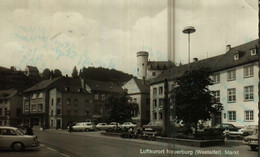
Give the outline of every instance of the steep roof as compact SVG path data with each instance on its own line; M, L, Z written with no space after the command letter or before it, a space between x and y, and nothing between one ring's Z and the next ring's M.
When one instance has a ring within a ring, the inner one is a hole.
M135 77L133 78L137 85L140 90L141 93L149 93L150 92L149 85L145 83L142 83L144 82L140 79L138 79Z
M16 95L18 91L14 89L11 89L7 90L1 90L0 93L0 99L9 99Z
M91 90L98 91L109 92L113 92L120 93L124 91L122 87L118 85L108 82L99 81L86 79L85 82L91 89Z
M50 80L51 79L42 81L39 83L38 83L31 87L25 90L24 92L30 92L44 89L51 85L53 83L63 77L57 77L59 78L55 78Z
M166 70L170 68L175 67L175 64L170 61L148 61L148 70Z
M82 80L79 78L66 77L62 77L61 79L57 81L57 85L54 87L56 88L61 92L68 92L77 93L81 92L82 93L89 94L89 92L88 92L82 88L82 83L81 85L82 81L81 83ZM69 91L68 89L69 87Z
M245 64L252 62L254 62L258 60L258 52L256 56L251 56L250 51L250 50L255 48L258 47L258 39L253 41L252 41L235 47L230 49L227 53L213 57L205 59L190 63L190 70L194 70L198 69L202 67L209 67L212 72L216 72L222 70ZM188 64L183 64L185 65L177 66L176 68L176 66L166 71L164 71L156 78L150 80L151 84L153 84L163 82L166 78L169 80L173 80L183 75L188 68ZM240 58L238 60L234 60L234 56L237 52L238 53L240 54Z

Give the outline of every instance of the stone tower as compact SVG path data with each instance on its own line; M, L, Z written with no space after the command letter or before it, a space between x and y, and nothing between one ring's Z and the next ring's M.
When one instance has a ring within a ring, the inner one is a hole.
M137 53L137 78L142 79L144 78L144 80L147 76L147 70L148 58L148 54L149 56L148 52L144 51L140 51L138 52Z

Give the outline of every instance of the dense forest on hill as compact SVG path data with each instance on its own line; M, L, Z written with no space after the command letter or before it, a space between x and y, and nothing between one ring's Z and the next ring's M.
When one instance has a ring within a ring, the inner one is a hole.
M9 69L4 67L0 67L0 90L3 90L13 88L17 89L21 91L22 91L28 88L41 81L41 80L40 76L33 76L29 77L25 75L23 71L18 71L14 69Z
M80 70L79 75L81 77L87 79L102 81L108 82L123 83L128 81L134 76L129 74L119 71L114 69L110 69L101 67L95 68L97 67L90 67L86 68L84 67Z

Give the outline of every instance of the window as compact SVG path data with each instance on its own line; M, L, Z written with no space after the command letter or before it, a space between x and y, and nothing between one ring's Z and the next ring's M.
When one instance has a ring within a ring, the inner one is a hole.
M98 100L99 98L99 94L95 94L94 96L95 100Z
M74 105L78 105L78 100L76 99L74 99Z
M144 63L142 63L142 66L144 66Z
M157 113L155 111L153 114L153 119L156 120L157 120Z
M37 98L37 94L33 94L32 97L32 99L36 99Z
M251 55L252 56L256 55L256 49L252 49L251 51L250 49Z
M253 110L247 110L249 111L245 111L245 121L253 121L254 119L254 114Z
M61 113L61 109L57 109L56 113L57 111L57 115L60 115Z
M153 88L153 93L154 95L157 94L157 88Z
M137 72L139 72L139 68L137 68Z
M161 112L159 112L159 117L161 121L163 118L163 113Z
M159 99L159 107L161 107L162 108L164 104L164 99Z
M220 83L220 74L219 73L217 74L212 75L213 84L214 82L215 84L218 83Z
M213 91L213 94L216 99L217 102L220 102L220 91L219 90L217 91Z
M55 105L54 104L54 99L52 97L51 102L51 106Z
M61 98L57 98L56 101L57 105L61 105Z
M248 67L244 67L244 78L253 77L254 71L253 70L253 66L246 66Z
M234 60L238 60L239 58L239 53L235 53L237 54L234 54Z
M236 111L228 111L228 120L231 121L236 121Z
M88 115L89 117L89 111L88 110L85 112L87 117Z
M53 110L51 110L51 117L53 114Z
M54 120L52 118L50 124L51 122L51 126L54 126Z
M134 98L134 103L137 103L137 98Z
M236 70L231 70L229 71L228 72L228 76L227 80L230 81L236 80Z
M157 100L155 98L153 101L153 107L156 108L157 106Z
M101 99L104 100L105 100L105 96L104 92L101 96Z
M163 94L163 87L159 87L159 93L160 95Z
M43 92L41 92L38 94L38 98L43 98Z
M32 104L31 107L31 111L36 111L36 104Z
M152 76L156 76L156 72L152 72Z
M228 89L228 102L235 102L236 100L236 89L234 88L230 89Z
M28 111L29 109L29 105L27 103L25 106L25 111Z
M71 104L70 103L70 98L67 98L67 105Z
M250 101L254 100L254 93L253 86L248 86L244 87L244 100L246 101Z
M21 114L21 109L19 107L16 111L16 114L19 115ZM0 113L0 115L1 115L1 114Z
M43 104L38 104L38 111L43 111Z
M1 107L0 110L0 116L4 115L2 114L3 112ZM1 124L0 123L0 125L1 125Z
M131 104L133 100L132 97L130 97L129 101Z

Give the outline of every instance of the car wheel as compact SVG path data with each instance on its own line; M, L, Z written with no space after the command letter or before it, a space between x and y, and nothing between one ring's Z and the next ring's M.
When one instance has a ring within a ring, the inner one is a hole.
M252 145L250 146L252 150L256 150L256 146Z
M88 132L90 130L87 128L84 130Z
M19 142L16 142L12 144L12 148L13 150L19 152L17 151L21 151L25 148L24 147L23 143Z

